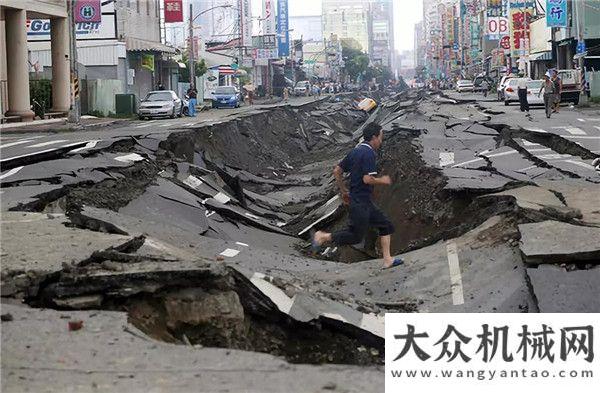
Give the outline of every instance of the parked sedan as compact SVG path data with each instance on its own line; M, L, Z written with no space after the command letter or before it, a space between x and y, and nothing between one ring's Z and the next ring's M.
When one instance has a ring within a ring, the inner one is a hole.
M456 85L456 91L460 93L463 92L473 92L473 82L469 80L459 80Z
M176 116L181 116L183 112L183 105L181 100L174 91L168 90L150 91L140 103L138 110L138 115L140 119L155 117L168 117L173 118Z
M240 94L234 86L218 86L212 94L212 108L219 108L223 107L236 108L240 107Z
M542 80L532 80L527 83L527 99L529 105L544 105L543 94L538 96L541 87L544 81Z
M498 101L503 101L504 99L504 90L508 81L514 78L514 76L513 75L509 75L507 76L502 76L502 77L497 85L497 89Z
M507 107L511 102L519 102L518 92L518 88L519 78L513 78L508 80L505 84L504 93L503 92L504 102ZM533 90L529 86L530 82L539 82L537 81L527 80L528 94L528 100L529 104L533 104L529 99L531 96L528 91ZM539 90L539 84L538 86L538 92Z
M308 81L299 81L294 88L294 95L297 96L304 96L309 95L311 94L310 87L310 82Z

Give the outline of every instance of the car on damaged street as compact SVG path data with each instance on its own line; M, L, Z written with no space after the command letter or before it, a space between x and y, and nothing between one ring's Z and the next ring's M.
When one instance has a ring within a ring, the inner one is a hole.
M150 91L140 103L138 110L138 117L142 120L146 118L159 117L166 117L175 118L176 116L181 117L183 113L183 108L184 106L182 101L173 90L159 90L157 91Z
M239 108L241 100L240 98L240 94L235 86L217 86L215 91L211 93L212 97L212 108L219 108L224 107L235 108Z
M463 92L473 92L474 90L474 86L472 81L468 80L459 80L456 85L456 91L460 93Z

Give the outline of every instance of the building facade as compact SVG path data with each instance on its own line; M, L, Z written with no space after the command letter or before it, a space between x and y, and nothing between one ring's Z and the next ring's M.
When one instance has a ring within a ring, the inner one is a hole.
M328 37L332 34L336 36L340 39L354 39L364 52L368 52L370 43L369 32L369 1L364 1L360 0L356 1L336 0L322 0L323 33L324 37Z
M394 9L392 0L373 0L370 2L369 17L369 31L370 45L368 50L372 64L387 67L391 69L395 69L395 54L394 31Z
M65 113L70 109L71 103L70 70L70 61L69 48L70 42L66 0L46 0L42 1L28 0L1 0L0 5L0 117L24 121L31 121L34 117L34 113L30 108L29 54L27 40L28 19L35 18L43 18L48 20L47 24L52 40L50 47L50 62L54 71L52 75L52 111Z

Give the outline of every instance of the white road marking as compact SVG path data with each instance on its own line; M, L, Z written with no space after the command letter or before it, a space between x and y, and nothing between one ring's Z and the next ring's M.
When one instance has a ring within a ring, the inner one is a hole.
M572 157L571 155L567 154L563 154L553 153L555 154L550 154L535 156L538 158L544 160L549 160L562 159Z
M531 166L517 170L517 172L525 172L531 169L536 168L538 167L535 165L533 165Z
M452 300L454 305L459 305L464 304L463 287L461 274L458 256L457 245L453 242L448 242L447 245L447 255L449 267L449 272L451 285L452 295Z
M535 132L542 133L546 133L548 132L544 130L539 128L524 128L525 130Z
M136 153L132 153L127 155L116 157L114 159L121 162L132 162L144 160L144 158L138 154Z
M562 129L572 135L587 135L584 130L581 129L577 127L567 126L559 126L555 127L551 127L554 129Z
M15 146L17 145L29 143L34 141L31 139L27 139L29 140L22 140L4 144L2 145L0 145L0 149L7 147Z
M156 120L151 120L153 121L150 121L146 123L136 126L135 128L143 128L151 126L155 121Z
M160 125L160 127L168 127L172 125L173 124L168 123Z
M440 152L439 155L439 163L440 167L442 167L453 164L454 162L454 153L452 152Z
M241 246L248 247L249 245L245 243L241 242L236 242L236 244Z
M451 167L454 168L468 164L481 161L485 161L484 160L483 158L478 158L471 160L467 161L457 164L456 164Z
M249 213L246 212L245 214L244 212L245 216L255 219L259 220L261 218L253 214Z
M220 253L221 256L230 257L234 257L240 253L240 251L239 250L227 248L227 249Z
M189 186L194 189L196 189L201 185L203 184L202 180L201 180L196 177L192 175L190 175L182 182L185 184Z
M229 196L221 192L220 192L214 196L213 199L223 204L224 204L228 203L231 199ZM254 216L252 217L254 217L258 219L258 217ZM245 214L248 215L248 213Z
M586 120L581 118L576 119L581 122L586 122Z
M6 178L15 174L20 171L23 167L24 166L20 166L12 169L5 173L1 175L0 176L0 180Z
M591 165L584 162L571 160L564 160L564 162L570 163L576 165L586 168L586 169L595 170L595 167Z
M600 126L593 126L597 129L600 130Z
M66 142L68 142L68 140L56 140L54 141L49 141L36 144L28 146L25 147L29 148L37 148L51 145Z
M75 153L95 147L100 140L91 140L93 141L89 141L85 146L71 150L70 149L69 153Z
M539 144L531 142L527 140L521 140L523 141L523 145L526 146L535 146L539 145Z
M565 138L572 139L600 139L600 136L583 136L567 135L569 136L565 136Z

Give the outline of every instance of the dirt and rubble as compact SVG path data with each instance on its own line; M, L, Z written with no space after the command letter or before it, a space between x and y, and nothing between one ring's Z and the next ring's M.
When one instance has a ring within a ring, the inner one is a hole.
M595 282L600 260L599 173L582 170L598 153L557 134L548 135L509 123L500 112L475 103L419 90L375 96L379 107L368 114L354 107L359 94L329 96L304 105L279 105L247 112L193 128L153 134L151 129L110 139L85 150L64 150L39 158L2 182L2 303L20 323L3 319L3 330L13 337L28 333L17 327L43 317L57 320L57 313L84 322L78 333L96 339L87 329L97 314L105 321L118 317L134 347L154 356L159 340L218 358L217 371L235 350L265 353L264 364L279 364L275 375L298 374L301 369L287 363L322 365L305 371L314 374L316 383L346 391L379 391L381 382L366 386L352 378L323 381L333 371L323 364L338 364L340 373L364 372L370 382L380 378L383 359L383 316L385 312L522 312L569 311L576 302L580 311L598 311L596 301L581 305L580 296L599 298L597 286L569 287L568 298L553 302L561 293L551 288L563 279L573 286L572 270L588 270L586 281ZM379 155L380 173L392 176L394 186L376 191L375 199L397 227L391 248L405 260L404 267L381 271L374 232L360 245L339 249L331 246L312 256L306 240L311 229L338 229L346 224L346 212L337 194L331 169L359 140L362 127L373 120L384 126L384 145ZM28 378L36 387L34 368L21 372L29 357L11 345L6 353L3 333L3 389L14 387L20 378ZM455 302L448 276L448 245L459 250L464 300ZM256 391L279 391L253 381ZM76 355L70 354L67 363L77 370ZM93 365L91 372L95 379L105 371ZM132 363L122 374L139 375ZM109 347L102 356L117 356ZM288 391L305 391L299 384ZM58 346L63 338L48 341Z

